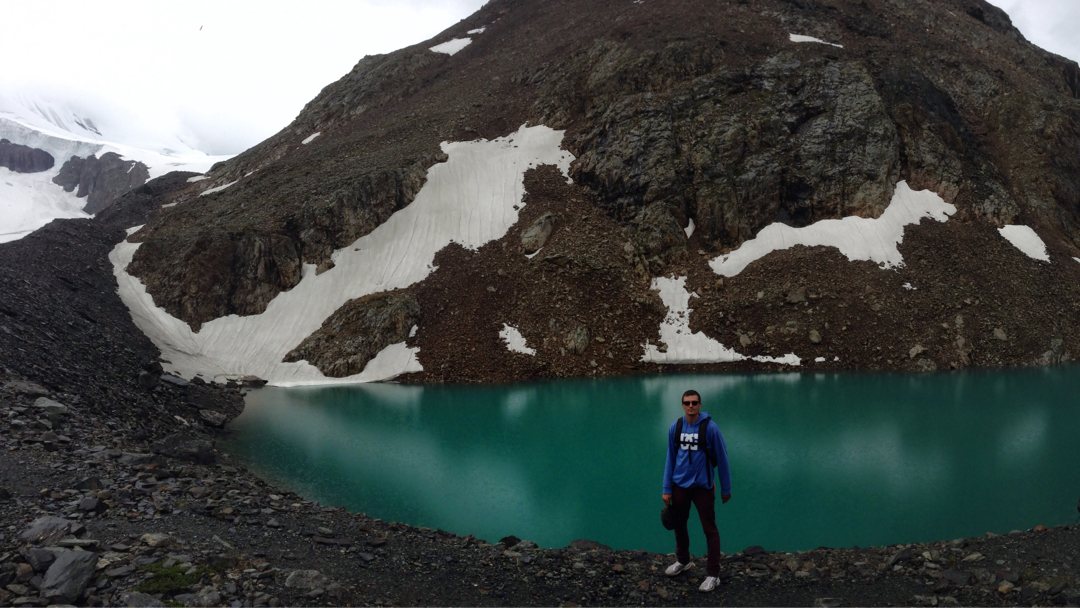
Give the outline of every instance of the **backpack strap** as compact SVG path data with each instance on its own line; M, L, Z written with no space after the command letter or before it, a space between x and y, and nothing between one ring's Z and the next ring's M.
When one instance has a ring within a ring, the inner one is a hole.
M698 446L699 450L704 451L710 464L715 468L717 467L717 462L715 458L707 448L707 431L709 423L712 421L711 417L706 419L702 425L699 425L699 431Z

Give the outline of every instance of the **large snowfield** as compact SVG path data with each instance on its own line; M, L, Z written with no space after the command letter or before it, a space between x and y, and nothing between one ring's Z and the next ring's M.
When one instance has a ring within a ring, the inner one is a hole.
M0 242L14 241L58 218L85 218L90 216L82 211L87 202L85 198L79 198L51 182L66 162L74 155L83 158L113 152L125 159L141 162L147 166L151 180L174 170L206 173L214 163L224 160L230 156L209 156L184 144L178 138L162 135L160 143L151 150L109 140L109 133L100 133L92 121L78 116L66 108L36 101L0 96L0 137L14 143L44 150L53 156L56 165L48 172L21 174L0 167Z
M403 343L386 347L361 373L345 378L328 378L308 362L282 363L282 359L350 299L410 286L432 273L435 254L453 241L473 250L504 235L518 221L518 209L523 205L525 171L541 165L556 165L565 176L574 157L560 148L563 133L543 126L521 127L516 133L498 139L441 144L449 160L433 166L415 200L369 234L333 254L334 268L317 276L315 265L305 265L300 284L276 297L262 314L242 317L233 315L205 323L198 333L154 304L141 281L125 272L139 244L122 241L111 254L121 298L130 309L136 325L160 347L166 370L190 378L196 375L215 380L253 375L280 386L367 382L387 379L422 369L413 350Z

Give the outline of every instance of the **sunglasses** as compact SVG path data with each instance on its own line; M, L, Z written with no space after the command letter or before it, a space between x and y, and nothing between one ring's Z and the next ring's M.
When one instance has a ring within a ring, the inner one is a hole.
M696 400L692 400L694 401L683 401L682 403L684 406L688 406L699 405L700 401Z

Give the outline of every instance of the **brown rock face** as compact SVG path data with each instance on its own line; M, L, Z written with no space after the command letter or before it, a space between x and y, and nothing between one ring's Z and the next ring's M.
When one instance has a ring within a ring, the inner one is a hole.
M0 167L5 167L17 173L32 173L50 170L54 165L55 161L51 154L45 151L27 146L12 143L6 139L0 139Z
M88 213L95 214L107 207L120 196L145 183L149 178L148 168L141 162L125 160L115 153L104 153L100 158L94 155L84 159L74 156L65 163L53 181L67 192L71 192L78 188L76 196L80 198L87 197L87 203L83 210Z
M542 276L576 268L587 255L586 240L564 240L591 224L578 219L591 213L604 214L606 235L625 259L604 272L638 278L621 296L656 305L647 287L649 277L687 274L698 292L693 318L710 319L700 330L721 337L733 322L718 306L747 307L739 315L767 325L739 327L755 347L802 348L810 330L817 330L822 349L833 343L835 328L795 326L798 342L786 345L788 322L773 311L750 314L772 286L768 277L747 269L759 284L717 281L706 261L738 246L775 221L797 226L845 216L879 217L900 180L935 192L958 208L947 231L928 232L951 240L925 246L928 257L948 257L964 247L981 248L963 260L1008 259L1010 245L996 240L996 226L1020 222L1036 229L1051 250L1054 267L1016 265L1001 272L1063 281L1075 268L1059 265L1080 254L1080 66L1029 44L1001 11L981 0L762 0L712 3L707 8L675 0L629 3L612 0L494 0L471 17L422 45L360 61L350 73L327 88L282 132L209 172L210 179L189 186L189 202L149 221L131 267L160 305L194 326L223 314L258 314L276 294L297 284L302 262L328 270L330 254L368 233L413 200L431 166L442 161L439 142L502 137L528 122L565 130L563 146L575 155L565 199L579 201L549 239L575 245L541 253L516 297L574 311L553 330L547 319L530 317L521 332L584 360L558 373L614 373L639 360L641 352L618 351L618 365L591 358L594 351L617 357L604 343L579 339L597 318L578 301L548 301ZM1080 340L1068 313L1059 324L1044 325L1020 352L986 355L973 336L923 355L937 367L1032 361L1046 352L1050 339ZM864 277L844 263L820 266L800 253L787 256L825 275L839 302L861 297ZM899 366L868 342L853 351L821 355L830 363L841 353L841 366ZM885 333L907 342L934 329L914 309L894 313L899 325ZM427 48L481 27L488 28L454 57ZM1016 299L989 300L993 318L1023 317ZM933 268L912 264L911 283L950 281ZM494 311L469 309L484 332L501 325ZM426 352L453 347L450 337L424 337ZM520 374L552 374L554 368L521 364ZM834 44L791 42L789 34L813 36ZM450 252L447 259L478 265L462 252ZM228 189L200 198L197 193L232 182ZM979 270L959 264L949 270L972 276ZM1058 320L1059 307L1048 302L1043 313ZM513 250L531 249L518 231ZM1061 310L1070 310L1072 291L1064 290ZM607 289L605 282L590 277L590 288ZM914 303L923 293L898 293ZM450 330L451 320L427 323ZM442 367L438 379L454 379ZM468 306L451 300L441 307Z
M333 377L345 377L362 372L369 361L388 345L405 342L412 327L419 322L420 307L414 296L400 293L382 293L351 300L324 322L321 328L306 339L284 359L288 362L306 360L317 367L326 375Z

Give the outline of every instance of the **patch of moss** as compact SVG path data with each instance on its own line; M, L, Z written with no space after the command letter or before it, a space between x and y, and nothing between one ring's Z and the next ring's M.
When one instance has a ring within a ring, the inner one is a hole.
M206 571L204 567L197 567L196 571L190 574L185 574L188 568L177 565L166 569L160 562L140 567L144 571L152 572L152 576L135 587L133 590L151 595L160 593L169 595L189 591L190 586L198 582Z

